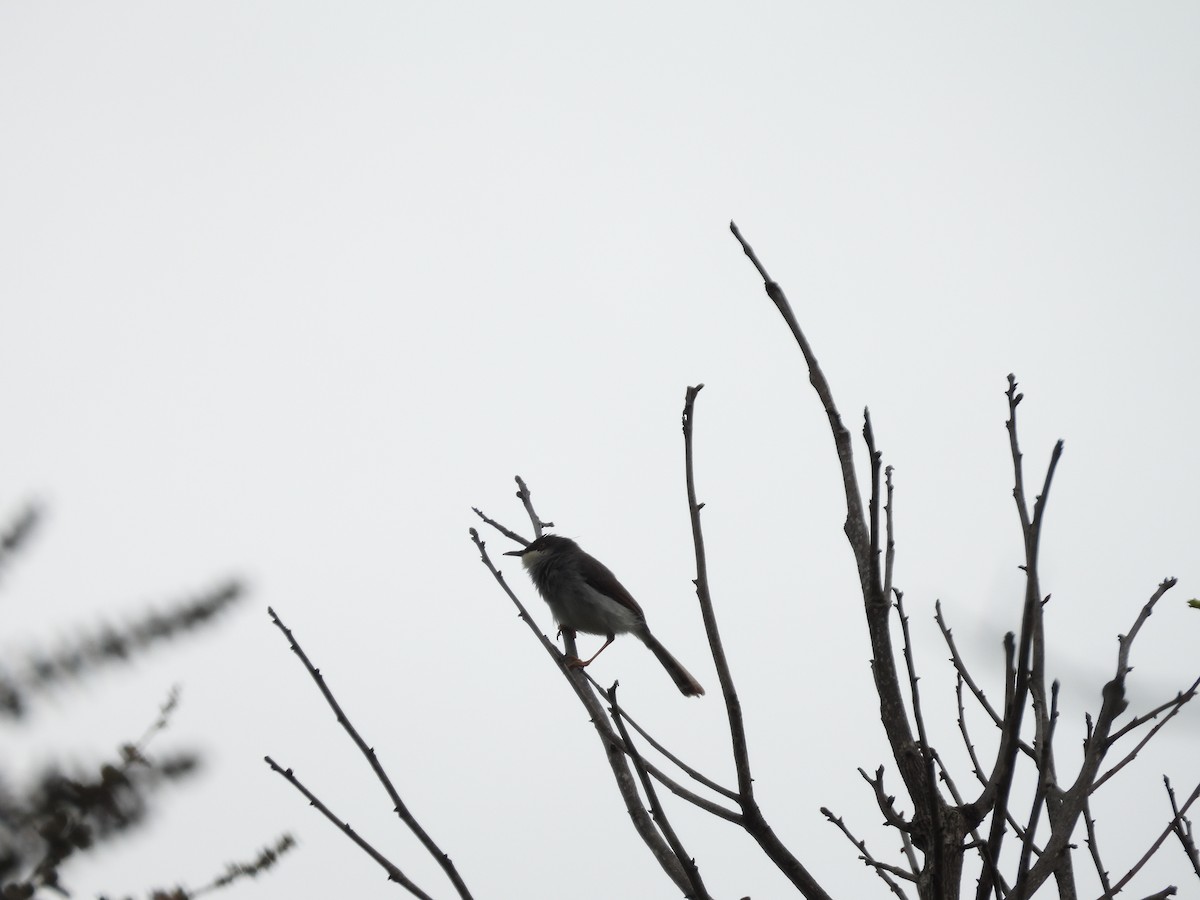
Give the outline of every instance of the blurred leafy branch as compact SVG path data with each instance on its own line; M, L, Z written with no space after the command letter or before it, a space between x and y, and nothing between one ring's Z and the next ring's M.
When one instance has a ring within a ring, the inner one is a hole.
M61 872L64 864L78 853L92 852L148 820L155 794L162 785L191 776L201 768L201 757L192 750L149 753L150 744L169 724L179 702L179 688L171 689L157 716L140 738L120 746L115 755L94 766L65 768L60 762L50 761L33 777L19 778L0 760L0 900L25 900L46 891L68 896ZM7 654L0 666L0 724L9 729L29 727L29 711L53 687L73 682L82 684L99 669L128 662L168 640L193 635L225 614L244 594L243 584L232 578L160 609L150 609L123 625L103 624L89 628L52 651L33 647ZM224 873L198 889L150 890L148 897L176 900L198 896L269 868L295 841L286 834L248 863L229 863ZM39 528L44 515L41 506L29 503L0 528L0 576L17 560ZM62 747L58 752L63 757L92 750L88 747Z

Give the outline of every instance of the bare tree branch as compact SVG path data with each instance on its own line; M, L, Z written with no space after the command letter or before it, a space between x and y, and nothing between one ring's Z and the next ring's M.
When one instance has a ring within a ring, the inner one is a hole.
M1112 888L1113 895L1119 893L1137 873L1154 855L1162 844L1170 834L1175 833L1176 827L1184 817L1187 811L1200 795L1200 785L1199 783L1182 806L1176 808L1174 816L1162 832L1147 851L1129 871ZM1169 893L1161 893L1161 897L1175 893L1175 887L1168 888Z
M1018 884L1025 877L1028 871L1035 846L1034 842L1042 811L1046 805L1047 793L1055 787L1050 750L1056 725L1058 720L1058 703L1059 685L1056 681L1052 683L1051 705L1045 732L1036 745L1039 752L1038 767L1038 780L1035 790L1033 803L1023 837L1018 868Z
M738 780L738 797L742 803L753 802L753 780L750 769L748 745L740 702L721 638L708 583L706 558L700 515L703 505L696 498L693 452L693 429L695 400L703 384L687 388L682 420L685 449L685 467L687 494L694 542L697 572L695 584L705 628L726 707L731 736L733 757Z
M1168 778L1164 776L1164 783L1175 820L1175 832L1180 841L1184 851L1192 865L1198 879L1200 879L1200 856L1194 836L1191 822L1181 811L1178 806L1175 794Z
M986 786L987 781L982 772L982 764L978 757L966 723L963 692L964 679L961 672L956 672L956 698L958 714L957 723L972 766L972 771L981 786ZM958 805L963 805L960 800Z
M874 858L866 848L865 841L857 839L849 830L841 816L835 816L827 807L821 807L822 814L844 834L859 851L859 858L864 864L873 869L876 873L888 886L895 895L902 900L908 900L907 895L896 880L898 878L913 882L917 878L912 874L892 865L881 862Z
M1100 900L1111 900L1113 893L1108 871L1101 859L1096 836L1095 822L1091 814L1089 803L1085 798L1083 812L1087 836L1087 842L1090 854L1095 866L1097 874L1104 892Z
M1163 703L1144 714L1135 717L1123 727L1112 734L1109 740L1110 746L1124 736L1142 725L1156 718L1165 711L1169 711L1169 714L1164 721L1156 727L1159 727L1179 712L1180 708L1195 697L1200 686L1200 677L1187 690L1179 693L1172 699Z
M685 469L688 503L693 534L697 571L695 582L701 613L726 707L735 766L738 778L738 801L743 817L743 826L780 870L809 900L829 900L829 895L777 836L767 821L755 799L749 760L748 747L741 707L719 631L707 576L707 564L700 515L703 505L696 497L693 446L694 407L696 396L702 388L701 384L687 389L682 419L685 449Z
M282 776L290 783L323 815L334 824L388 873L388 878L408 890L413 896L426 900L434 900L431 896L421 889L394 864L355 831L348 823L337 816L295 776L292 769L280 767L269 755L263 758L271 769Z
M738 794L714 781L683 761L658 741L632 718L625 709L621 707L614 697L608 697L625 722L632 727L655 749L695 781L732 800L737 800ZM584 674L597 690L604 691L596 680L585 669ZM733 817L732 821L738 821L737 815L721 809L723 813ZM670 779L660 779L666 785Z
M530 541L514 531L513 531L485 514L478 507L472 507L472 509L481 520L495 529L506 537L524 546L528 545Z
M626 751L638 774L645 795L649 803L650 812L680 865L687 875L691 888L691 893L687 895L698 900L712 900L705 887L694 859L687 853L670 822L665 810L660 803L643 759L631 739L616 701L617 681L606 693L611 703L610 713L625 745Z
M843 424L833 399L829 384L780 286L772 281L749 244L745 241L735 223L731 222L730 229L763 280L766 292L786 322L804 357L809 371L810 381L822 403L828 417L840 460L848 512L846 528L858 560L860 579L865 587L868 583L868 561L865 552L866 528L861 497L854 469L850 434Z
M960 679L966 684L981 706L997 727L1002 727L1003 723L1001 715L997 712L968 671L954 640L952 630L946 622L940 600L936 600L935 605L935 620L951 653L950 659ZM1028 755L1033 756L1031 748Z
M383 768L373 747L368 746L346 715L319 671L311 662L296 640L292 632L281 620L272 608L268 607L268 613L275 625L286 638L292 651L300 660L315 683L340 724L366 759L375 775L385 790L398 816L441 867L459 895L464 900L471 900L471 894L450 858L433 840L404 804L391 780Z
M945 619L940 600L935 602L935 619L951 654L950 660L962 682L968 687L982 708L998 728L1003 728L1003 720L969 672L953 638L953 633ZM1036 755L1032 747L1018 737L1018 745L1022 753L1032 759L1036 759ZM982 783L988 783L982 773L982 767L974 755L973 747L967 747L972 754L972 760ZM964 713L960 696L960 721L964 721ZM1015 679L1010 678L1006 683L1015 685ZM969 740L966 736L964 731L964 739Z
M1140 613L1128 635L1120 636L1116 674L1102 689L1102 705L1085 744L1083 761L1075 781L1063 792L1059 820L1055 824L1041 859L1030 870L1024 893L1014 889L1015 900L1021 900L1033 894L1051 873L1058 868L1060 858L1069 848L1071 837L1088 795L1093 791L1098 772L1110 743L1109 739L1115 719L1126 710L1125 678L1130 670L1128 661L1133 640L1159 600L1175 583L1175 578L1166 578L1158 587ZM1112 888L1116 894L1124 885L1132 873Z
M884 766L880 765L872 778L861 766L857 770L860 775L872 788L876 798L877 805L884 816L886 824L904 833L911 831L911 825L895 807L895 796L887 794L883 784ZM914 872L917 868L914 863Z
M903 653L910 686L912 713L918 732L919 745L928 773L927 782L930 792L925 798L931 831L936 838L940 838L943 832L941 819L944 802L936 786L937 782L934 772L934 759L935 753L928 740L921 706L919 689L908 619L903 607L903 592L893 588L897 613L901 624ZM941 839L935 839L933 843L934 864L939 872L946 864L941 857L944 849Z
M521 476L517 475L514 480L518 486L517 498L521 500L533 526L536 537L541 537L544 529L554 527L554 522L544 522L537 515L533 507L530 492Z
M1133 669L1129 664L1129 657L1133 642L1143 626L1153 612L1154 608L1165 592L1175 586L1177 579L1173 577L1165 578L1143 607L1128 634L1118 636L1119 648L1117 677L1122 679Z
M1015 681L1012 685L1012 693L1007 697L999 750L986 788L972 806L976 813L993 812L988 842L988 851L993 859L999 859L1004 836L1010 789L1015 772L1022 721L1031 686L1035 634L1040 631L1041 597L1038 575L1038 551L1041 527L1051 482L1063 449L1062 441L1056 443L1047 469L1042 492L1035 498L1034 513L1030 518L1025 492L1022 457L1017 437L1016 410L1024 396L1016 392L1016 379L1010 373L1007 392L1009 415L1006 425L1009 434L1014 476L1014 497L1022 529L1025 551L1026 588L1016 662ZM979 882L976 900L985 900L993 887L991 874L985 871ZM1022 886L1019 879L1012 890L1015 897L1021 894ZM1045 866L1048 857L1044 854L1037 865Z
M1014 499L1022 532L1025 580L1020 627L1004 637L1004 706L994 707L965 665L938 602L935 615L954 664L959 729L980 788L977 798L967 803L930 741L904 594L894 586L896 544L893 471L876 446L870 413L864 409L863 434L868 457L869 496L864 500L849 433L835 404L830 386L780 285L774 281L732 221L730 227L800 349L813 387L825 411L837 453L846 504L844 530L855 559L870 642L872 671L884 730L912 811L908 819L884 789L882 765L873 777L859 770L873 790L886 825L899 830L909 870L874 859L841 819L822 809L899 897L903 880L913 883L921 900L957 900L962 889L963 857L968 850L978 851L982 864L976 900L1029 900L1053 874L1060 900L1077 900L1071 837L1083 814L1089 843L1106 896L1115 895L1145 860L1114 886L1101 864L1088 795L1123 766L1200 690L1200 679L1187 691L1116 730L1114 722L1126 710L1125 687L1130 646L1160 596L1174 581L1164 582L1121 642L1116 676L1104 686L1099 713L1087 716L1083 760L1070 785L1061 787L1055 757L1060 686L1047 675L1046 606L1051 598L1040 591L1039 554L1049 495L1063 451L1062 440L1054 444L1037 496L1028 497L1016 418L1021 395L1011 374L1006 391ZM694 464L695 401L703 384L688 388L682 417L688 502L696 559L696 591L726 709L738 790L726 788L686 764L630 719L616 702L616 686L605 692L588 674L568 671L552 642L539 632L488 558L476 531L471 532L483 559L591 713L601 696L609 697L613 727L592 717L635 825L678 887L693 896L706 896L706 888L659 804L655 780L697 807L741 825L807 898L826 898L827 894L776 836L758 806L742 707L718 627L709 583ZM1000 734L995 754L986 771L968 731L964 696L968 688ZM649 763L632 743L633 728L686 776L738 805L738 813L693 792ZM1098 779L1099 768L1113 742L1153 719L1158 720L1128 756ZM1030 759L1037 776L1030 805L1014 816L1017 765ZM1010 887L999 868L1009 828L1016 837L1015 880ZM1191 827L1184 814L1195 797L1176 810L1172 828L1187 850ZM518 477L518 494L538 535L544 525L534 511L526 484ZM475 509L482 520L523 545L526 539ZM899 623L899 637L891 620L893 597ZM650 808L648 812L634 783L634 772ZM1146 855L1154 855L1165 835Z
M1149 742L1178 712L1182 706L1191 697L1185 694L1165 705L1171 707L1170 712L1162 719L1156 723L1128 754L1096 780L1092 786L1090 792L1094 792L1136 758L1139 753ZM1111 736L1108 742L1110 747L1115 740L1116 736ZM1148 713L1147 717L1142 717L1140 724L1153 716ZM1129 730L1129 725L1122 732L1123 734ZM1193 685L1192 696L1196 690Z
M877 556L872 548L878 549L878 490L873 491L873 514L871 525L866 519L853 458L852 441L835 404L829 384L810 346L780 285L771 279L751 247L742 236L735 223L731 222L729 228L763 280L765 291L787 324L806 362L810 381L826 412L838 456L847 508L844 530L855 557L871 644L873 675L880 705L880 716L899 772L911 797L926 797L937 792L936 784L930 785L931 774L914 738L903 700L890 631L890 601L884 593ZM938 839L937 844L956 848L954 858L944 866L930 866L927 873L935 895L943 895L945 886L957 882L961 873L961 848L955 836L946 840ZM948 808L938 811L941 818L954 815L953 831L966 833L957 811ZM942 850L933 847L927 833L922 839L926 849L935 859ZM877 461L873 461L873 485L878 488ZM928 833L927 823L920 830Z
M916 858L911 838L911 826L894 806L895 796L887 794L883 786L884 767L882 765L877 768L874 779L862 768L858 768L859 774L873 789L878 807L884 816L886 824L897 829L902 839L902 848L908 861L910 869L914 876L920 871L920 866Z
M1174 895L1177 893L1177 889L1173 885L1166 888L1144 898L1142 900L1166 900L1166 898Z

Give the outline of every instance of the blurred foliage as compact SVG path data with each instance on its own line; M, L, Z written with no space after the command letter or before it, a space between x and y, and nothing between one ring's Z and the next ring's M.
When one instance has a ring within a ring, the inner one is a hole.
M0 760L0 900L25 900L45 891L69 895L59 873L64 863L77 853L91 852L149 819L155 793L163 784L190 776L200 769L200 757L191 751L152 754L147 750L154 737L167 727L179 700L178 689L172 689L158 716L139 739L121 746L113 757L93 767L66 769L52 760L34 777L19 783ZM105 624L85 631L53 652L35 648L9 653L0 670L0 722L11 728L25 727L31 702L54 685L84 682L96 669L129 661L164 641L194 634L227 611L244 593L241 583L231 579L190 598L141 614L123 626ZM197 896L271 867L295 841L287 834L249 863L230 863L215 880L191 893L180 887L149 892L150 897L183 898ZM15 561L42 519L41 507L30 504L0 528L0 574ZM63 758L93 750L88 747L61 747Z

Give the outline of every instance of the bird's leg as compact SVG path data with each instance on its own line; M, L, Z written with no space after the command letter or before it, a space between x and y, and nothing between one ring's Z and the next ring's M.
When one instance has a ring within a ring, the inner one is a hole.
M572 661L579 661L576 655L576 630L568 626L560 625L556 636L563 638L564 644L564 657L568 664Z
M569 657L566 661L568 668L584 668L591 664L600 654L605 649L614 641L615 634L611 633L607 635L607 641L588 659L584 661L576 657Z

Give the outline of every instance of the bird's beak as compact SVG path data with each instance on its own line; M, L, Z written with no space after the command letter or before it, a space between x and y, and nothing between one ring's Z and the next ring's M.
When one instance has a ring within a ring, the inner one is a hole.
M526 548L521 548L516 550L504 552L502 555L519 557L524 555L526 551Z

